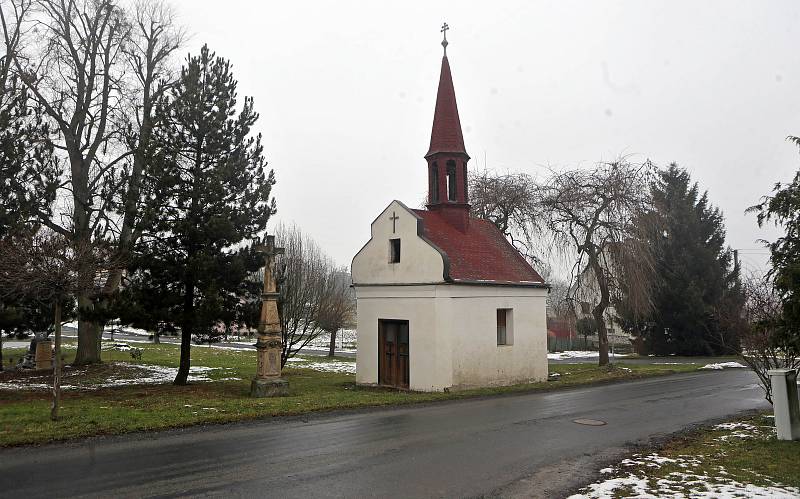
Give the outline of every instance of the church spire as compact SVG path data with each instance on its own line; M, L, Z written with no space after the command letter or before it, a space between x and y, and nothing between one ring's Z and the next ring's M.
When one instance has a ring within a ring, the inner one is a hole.
M433 124L429 150L426 157L439 152L458 153L466 154L456 101L450 67L446 52L448 44L446 37L446 32L450 27L445 23L441 30L444 35L442 45L444 49Z
M441 44L444 48L429 150L425 156L428 163L429 193L427 206L429 210L438 210L453 226L465 232L469 223L469 215L467 173L467 163L470 158L466 152L462 133L449 62L446 53L448 42L445 36L449 26L445 23L440 31L445 35Z

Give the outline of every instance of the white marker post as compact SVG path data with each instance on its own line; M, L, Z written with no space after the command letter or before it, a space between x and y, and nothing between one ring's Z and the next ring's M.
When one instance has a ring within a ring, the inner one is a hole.
M778 440L800 440L800 403L798 396L797 371L793 369L777 369L768 371L771 383L773 404Z

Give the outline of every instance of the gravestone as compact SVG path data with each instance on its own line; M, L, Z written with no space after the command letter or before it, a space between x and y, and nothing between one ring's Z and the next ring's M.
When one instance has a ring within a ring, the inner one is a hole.
M38 370L52 369L53 365L52 344L50 338L37 341L35 351L35 368Z

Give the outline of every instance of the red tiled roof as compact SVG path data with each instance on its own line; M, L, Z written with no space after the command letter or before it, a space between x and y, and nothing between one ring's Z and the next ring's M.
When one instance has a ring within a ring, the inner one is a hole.
M437 211L419 210L414 209L415 213L422 218L423 236L444 252L449 261L449 277L455 281L471 281L510 284L543 284L543 279L508 241L495 225L484 219L470 218L467 232L461 232L449 223Z
M456 101L452 78L448 60L446 56L442 60L441 72L439 83L429 150L425 157L438 152L459 153L466 154Z

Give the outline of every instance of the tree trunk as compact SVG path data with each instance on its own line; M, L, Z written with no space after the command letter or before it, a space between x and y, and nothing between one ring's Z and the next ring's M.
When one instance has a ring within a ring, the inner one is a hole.
M78 297L79 316L78 333L78 344L74 365L84 365L102 362L100 355L101 351L100 323L80 318L80 310L85 309L91 309L92 305L91 299L88 296L84 295Z
M598 255L594 248L591 248L586 250L589 260L589 264L592 269L600 291L600 298L599 303L592 309L592 315L595 319L598 332L599 365L604 366L609 364L608 340L607 330L604 320L604 314L610 303L610 294L607 279L602 267L600 264Z
M55 306L54 320L55 330L55 350L53 362L53 398L51 410L51 420L55 421L58 420L58 414L60 402L61 364L61 304L60 299L55 299Z
M160 344L160 336L158 332L155 332L153 336L153 340L154 344Z
M336 337L337 331L335 330L330 333L330 340L328 357L334 357L335 353Z
M604 315L605 307L601 308L598 304L592 311L592 315L597 323L598 333L599 366L603 366L609 364L609 347L607 331L603 316Z
M190 366L191 339L193 331L194 297L195 289L193 277L189 277L185 286L185 292L183 310L184 317L182 324L179 369L173 384L178 385L187 385Z

